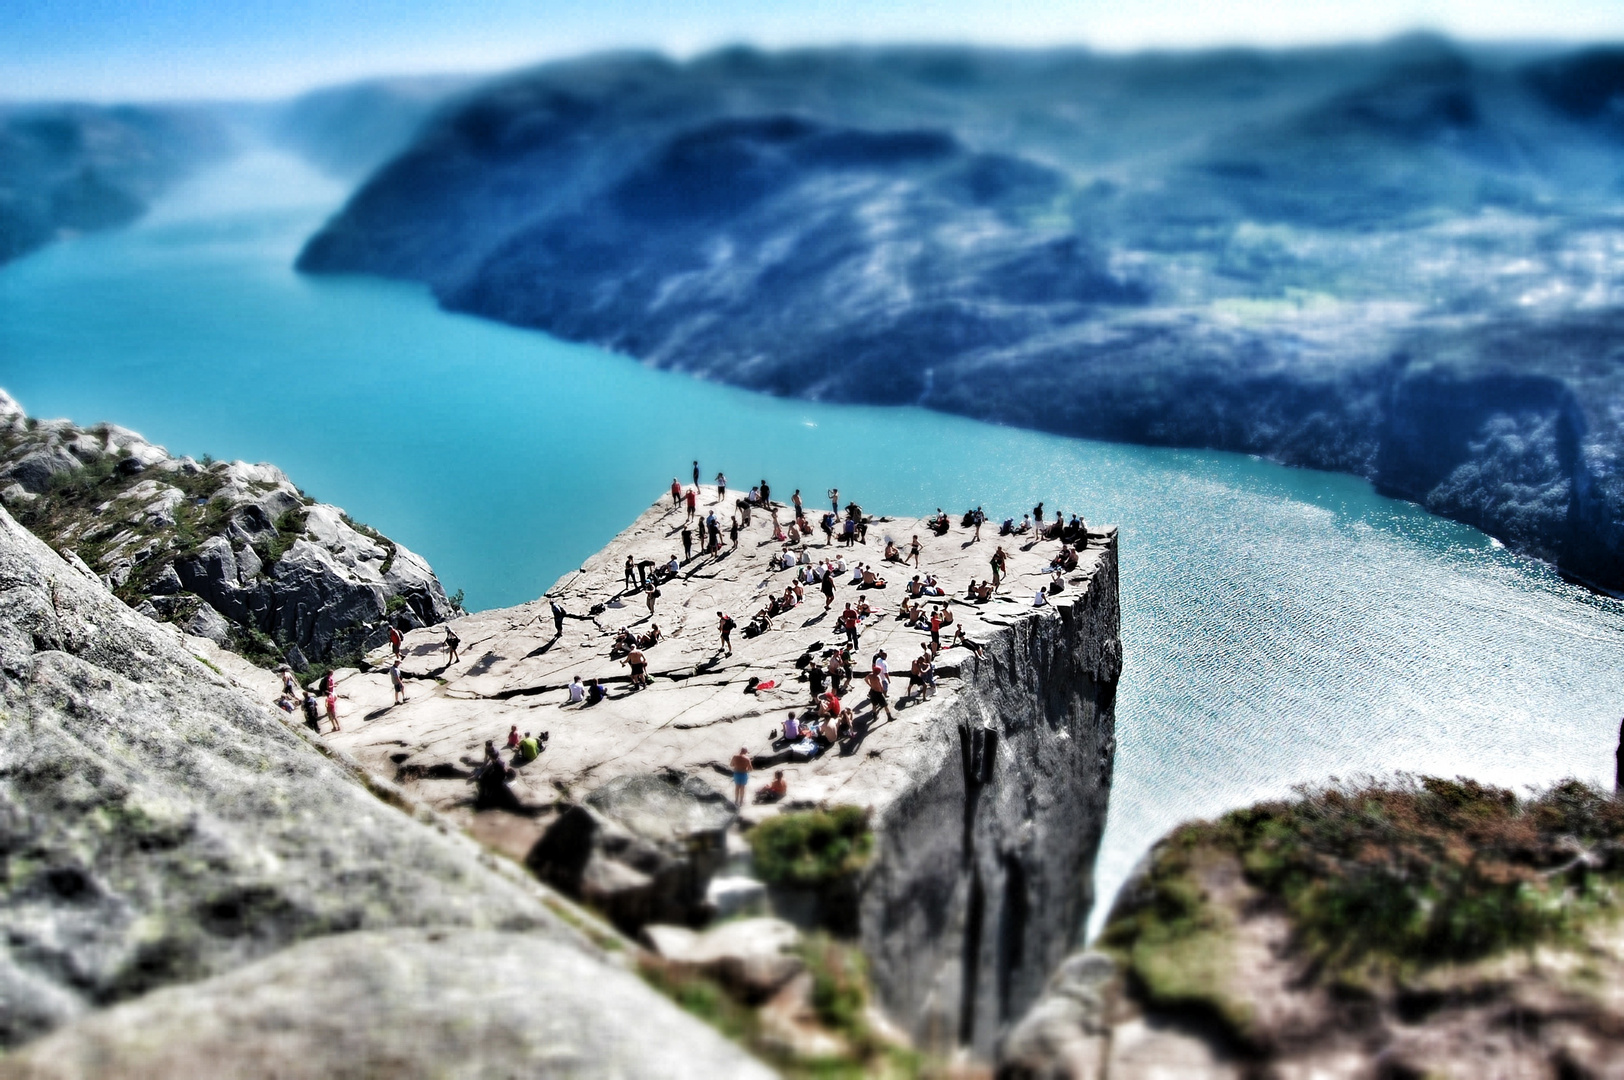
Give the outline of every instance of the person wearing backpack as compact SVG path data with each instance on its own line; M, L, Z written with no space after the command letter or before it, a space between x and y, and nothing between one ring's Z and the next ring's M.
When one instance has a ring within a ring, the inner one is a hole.
M735 624L734 620L725 613L718 611L719 629L721 644L727 655L732 655L730 636Z

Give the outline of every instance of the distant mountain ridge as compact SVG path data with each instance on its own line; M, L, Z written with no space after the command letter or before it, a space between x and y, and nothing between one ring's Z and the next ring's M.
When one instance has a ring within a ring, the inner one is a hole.
M1596 585L1624 589L1624 266L1608 254L1624 243L1624 49L1496 54L1415 36L1365 48L1132 55L951 49L725 50L684 63L628 53L548 65L479 87L430 119L410 147L374 174L299 256L303 271L374 273L427 282L445 306L613 348L655 364L778 394L854 402L907 403L1065 434L1260 453L1288 463L1348 471L1487 531Z
M65 234L95 231L127 224L144 213L153 199L199 168L228 154L232 142L220 119L204 107L60 105L0 106L0 264L25 254Z

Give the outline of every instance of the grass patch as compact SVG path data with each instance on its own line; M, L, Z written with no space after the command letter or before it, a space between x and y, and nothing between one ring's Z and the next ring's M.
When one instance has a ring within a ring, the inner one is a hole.
M767 884L820 887L856 873L866 865L872 854L873 838L866 812L860 807L842 806L831 809L779 814L764 821L749 833L756 871Z
M1624 802L1583 782L1567 781L1527 798L1474 781L1404 776L1389 784L1366 782L1300 789L1296 800L1268 802L1179 829L1158 847L1137 903L1107 927L1102 943L1124 955L1141 983L1165 993L1187 992L1216 980L1211 950L1223 930L1220 914L1210 910L1196 883L1202 853L1234 856L1249 883L1281 906L1291 921L1297 946L1330 976L1358 984L1371 976L1402 975L1440 964L1468 962L1545 942L1578 942L1587 922L1619 912L1624 871L1617 844L1624 839Z

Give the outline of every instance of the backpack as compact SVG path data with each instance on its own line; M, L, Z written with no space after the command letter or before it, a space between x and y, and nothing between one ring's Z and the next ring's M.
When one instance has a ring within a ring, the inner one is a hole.
M724 616L720 622L720 627L723 633L729 632L736 627L735 621L730 617Z

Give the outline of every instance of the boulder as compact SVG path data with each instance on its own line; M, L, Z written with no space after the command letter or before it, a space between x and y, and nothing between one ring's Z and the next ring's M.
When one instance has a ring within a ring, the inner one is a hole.
M618 777L589 794L583 803L567 807L532 849L526 861L542 879L598 908L629 933L653 922L695 924L708 916L707 885L726 860L725 833L735 814L731 802L696 778L672 771Z
M689 968L716 979L738 999L752 1005L768 999L805 968L804 960L792 951L801 939L796 928L783 920L765 917L726 921L700 933L683 927L654 924L644 927L643 934L658 954L676 966Z
M45 494L56 476L71 472L81 467L81 462L66 450L58 446L46 446L28 451L13 459L0 470L0 481L10 481L35 494Z
M127 1078L230 1076L239 1080L300 1080L339 1076L386 1076L398 1078L555 1076L592 1080L708 1080L715 1077L767 1080L773 1072L651 990L635 976L544 937L483 931L396 930L345 934L299 945L220 977L162 991L72 1025L0 1062L2 1080L123 1080Z

